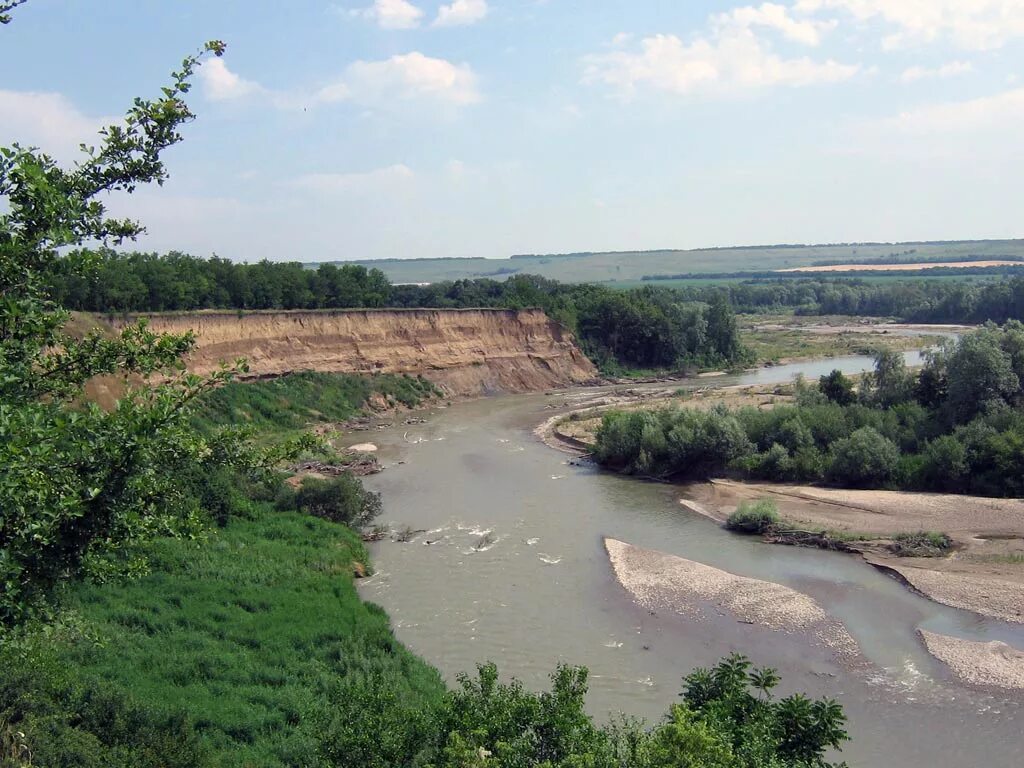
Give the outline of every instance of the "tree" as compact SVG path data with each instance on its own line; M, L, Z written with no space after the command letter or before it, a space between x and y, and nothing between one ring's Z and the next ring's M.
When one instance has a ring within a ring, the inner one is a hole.
M712 295L709 306L707 324L707 335L714 351L725 361L732 361L739 356L740 348L739 337L735 317L729 304L727 296L724 292L718 291Z
M837 441L833 447L833 458L830 474L834 480L855 487L861 487L881 485L893 478L900 456L898 447L872 427L863 427L853 432L848 438Z
M991 325L961 336L945 361L948 392L947 401L955 419L962 423L968 421L988 404L994 401L1012 400L1020 392L1020 381L1013 369L1013 358L1001 347L1001 332L997 327Z
M883 407L890 407L906 401L910 395L910 379L902 353L889 349L882 349L875 354L875 370L865 377L866 384L865 393L877 404Z
M847 377L839 370L835 369L827 375L823 375L819 381L819 391L830 401L842 406L851 405L855 400L855 395L853 381Z
M380 494L365 490L359 480L350 473L345 473L330 479L306 478L295 497L295 504L300 511L338 523L345 524L357 529L364 527L380 514L382 508Z
M0 235L0 628L17 624L39 614L60 584L71 579L134 567L123 558L129 544L152 535L191 530L198 524L197 509L185 501L174 479L183 466L202 461L209 467L242 458L235 434L203 439L188 424L188 408L198 395L231 375L227 370L205 380L182 372L178 360L193 344L192 336L158 336L140 322L112 340L94 332L77 339L62 331L69 314L54 303L45 288L45 278L57 259L57 249L93 240L120 242L143 231L137 222L110 218L101 199L109 192L133 192L140 184L162 183L167 176L160 153L181 140L180 127L194 118L184 100L192 75L204 54L222 55L225 45L215 40L185 60L156 100L136 99L122 123L101 130L98 147L82 146L82 158L69 169L60 168L50 156L20 144L0 149ZM132 378L133 386L110 413L82 401L85 383L100 373ZM15 4L0 5L0 14Z

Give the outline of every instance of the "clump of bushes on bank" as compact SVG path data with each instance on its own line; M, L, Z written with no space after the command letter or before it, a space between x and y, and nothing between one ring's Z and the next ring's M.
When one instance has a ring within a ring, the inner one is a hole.
M987 326L931 352L921 372L909 373L900 354L887 351L879 353L874 371L864 376L857 389L838 371L822 378L818 388L799 381L795 403L769 409L717 407L705 412L678 406L655 411L607 412L598 431L595 457L606 467L634 474L663 478L696 479L725 475L768 481L826 483L842 487L920 490L1020 497L1024 489L1024 324L1013 322L1003 327Z
M780 520L776 504L771 499L762 499L755 501L748 501L742 502L726 521L726 528L737 532L762 535L771 532L779 526Z
M936 532L928 532L922 531L911 533L899 533L892 537L891 551L895 554L905 557L941 557L948 553L953 547L953 541L947 534Z

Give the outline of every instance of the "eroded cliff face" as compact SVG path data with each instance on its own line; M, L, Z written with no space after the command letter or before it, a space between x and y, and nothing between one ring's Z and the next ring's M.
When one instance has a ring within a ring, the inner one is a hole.
M248 359L250 378L307 370L352 373L403 373L425 376L451 395L468 396L501 392L528 392L594 380L598 372L576 345L573 337L539 310L467 310L388 310L259 312L245 313L213 311L149 316L153 331L179 333L192 329L197 337L197 348L187 360L189 370L202 374L215 370L222 360Z

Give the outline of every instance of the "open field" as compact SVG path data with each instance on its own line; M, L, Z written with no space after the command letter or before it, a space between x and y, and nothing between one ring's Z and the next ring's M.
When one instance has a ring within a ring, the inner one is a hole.
M982 240L947 242L761 246L683 250L663 250L516 256L506 259L467 258L366 260L355 262L380 269L395 283L435 282L486 277L502 279L514 274L535 274L565 282L606 282L639 281L645 276L662 274L715 273L780 270L810 266L817 262L863 261L911 253L922 261L946 260L953 263L970 257L986 257L995 260L1024 256L1024 240Z
M937 345L942 337L937 328L935 334L917 335L902 335L903 326L885 323L866 323L859 319L835 316L823 317L803 317L788 315L739 317L741 342L752 349L758 362L776 364L800 360L862 354L872 355L882 348L903 351Z
M919 262L915 263L885 264L870 264L856 263L822 266L797 267L778 270L779 273L833 273L856 272L907 272L927 269L950 268L987 268L1003 266L1021 266L1021 262L1014 260L986 260L980 261Z

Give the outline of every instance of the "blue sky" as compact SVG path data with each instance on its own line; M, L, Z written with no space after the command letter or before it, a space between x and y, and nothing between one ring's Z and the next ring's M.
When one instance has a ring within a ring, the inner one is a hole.
M778 2L611 0L297 0L287 3L258 0L30 0L0 32L0 141L37 144L63 159L136 96L154 94L181 57L212 37L228 42L227 55L201 68L191 102L200 119L185 129L186 141L166 155L173 178L165 187L110 201L113 210L139 216L150 230L138 246L154 250L178 249L242 260L321 260L355 258L457 256L746 244L1024 236L1020 184L1024 168L1024 0L782 0Z

